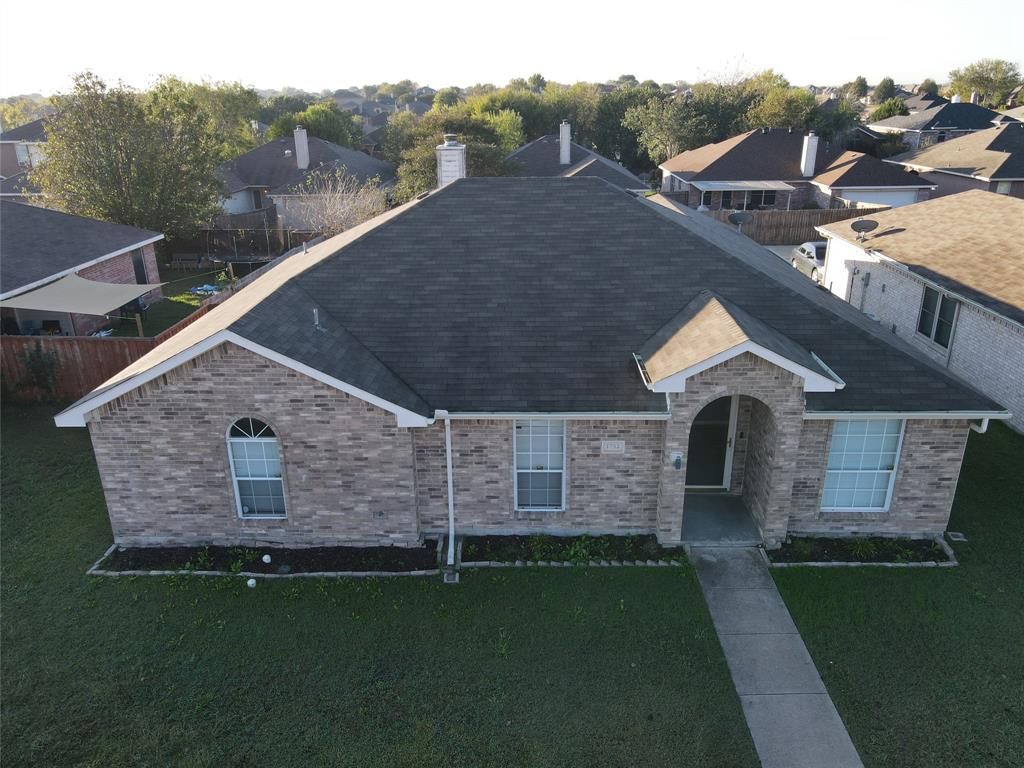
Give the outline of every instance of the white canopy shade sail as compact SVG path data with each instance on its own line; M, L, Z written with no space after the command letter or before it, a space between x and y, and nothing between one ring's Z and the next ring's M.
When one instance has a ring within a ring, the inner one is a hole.
M703 192L740 191L793 191L794 187L782 181L690 181L690 185Z
M39 288L0 301L0 307L72 313L90 315L107 315L137 298L159 287L164 284L125 284L97 282L71 274Z

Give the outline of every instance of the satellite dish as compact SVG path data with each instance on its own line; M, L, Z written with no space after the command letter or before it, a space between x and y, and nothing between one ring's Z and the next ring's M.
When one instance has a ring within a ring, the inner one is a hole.
M865 234L874 230L879 226L878 222L870 219L857 219L851 223L851 229L859 234Z
M751 214L741 211L732 212L728 217L728 221L732 224L739 226L751 219Z

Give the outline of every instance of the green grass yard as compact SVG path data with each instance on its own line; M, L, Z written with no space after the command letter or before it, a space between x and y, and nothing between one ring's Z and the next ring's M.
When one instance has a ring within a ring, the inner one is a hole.
M143 320L144 336L150 337L155 336L196 311L205 297L193 295L188 291L193 287L208 283L215 284L219 270L190 271L174 270L161 266L160 281L166 283L163 287L163 298L150 305ZM112 325L114 336L139 336L134 318L129 318Z
M1024 438L995 423L986 435L972 434L949 529L966 533L969 543L953 545L962 566L951 569L775 569L773 575L867 768L949 768L967 766L1024 766Z
M656 569L465 572L460 586L443 586L438 579L264 581L250 591L238 579L86 578L83 571L109 546L110 530L86 431L53 428L53 408L4 409L2 416L2 548L0 646L3 764L15 766L468 766L757 766L756 756L694 573L688 567Z

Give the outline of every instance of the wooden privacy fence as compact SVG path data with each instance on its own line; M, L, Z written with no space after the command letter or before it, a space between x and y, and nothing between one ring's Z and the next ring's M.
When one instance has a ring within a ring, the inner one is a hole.
M769 210L763 211L749 211L750 219L742 224L741 233L763 245L780 245L797 244L820 239L820 235L815 231L815 227L864 216L888 210L889 206L866 206L855 209L819 209L788 211ZM727 221L731 211L708 211L704 214L730 226L736 227Z
M76 400L150 351L158 343L152 338L107 337L20 336L1 336L0 341L0 376L2 380L4 396L19 402L31 402L51 399L60 400Z

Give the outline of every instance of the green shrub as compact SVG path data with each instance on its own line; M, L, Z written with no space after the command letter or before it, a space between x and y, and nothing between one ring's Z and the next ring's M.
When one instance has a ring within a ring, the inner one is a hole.
M858 560L865 561L874 557L877 551L877 547L874 541L869 538L858 537L851 540L849 547L851 554Z

